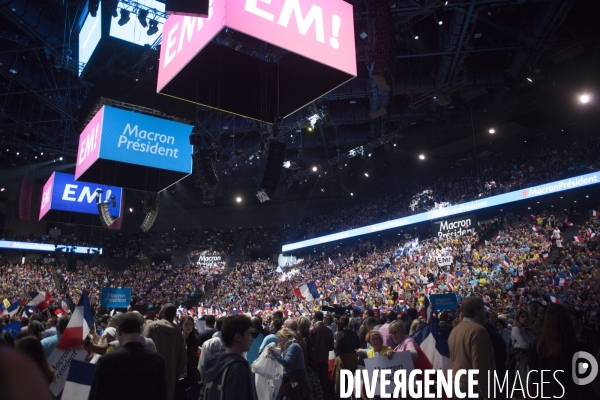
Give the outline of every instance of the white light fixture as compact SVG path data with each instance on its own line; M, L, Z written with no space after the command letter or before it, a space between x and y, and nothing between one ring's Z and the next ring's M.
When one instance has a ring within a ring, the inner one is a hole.
M351 191L350 195L353 196L353 193ZM2 190L4 190L3 188Z
M241 197L237 197L236 200L238 203L242 201L242 198Z
M441 19L439 22L438 20L438 25L443 25L443 21Z
M133 208L129 208L129 212L133 212Z
M533 83L533 79L529 77L527 77L527 80L532 83Z
M422 155L419 155L419 159L424 160L425 158L424 154L420 154Z
M579 96L579 101L584 104L590 103L589 102L591 98L589 94L583 94Z
M62 155L59 159L61 162L63 159Z
M368 173L364 173L365 176L368 177L369 177L369 174Z
M369 152L368 157L371 157L372 153L370 153Z
M312 171L315 172L317 171L317 167L315 165L313 168L312 166Z
M495 133L495 129L494 128L490 128L489 131L490 134L494 134Z
M291 163L288 159L288 161L286 161L283 163L283 167L287 169L289 169L291 167Z

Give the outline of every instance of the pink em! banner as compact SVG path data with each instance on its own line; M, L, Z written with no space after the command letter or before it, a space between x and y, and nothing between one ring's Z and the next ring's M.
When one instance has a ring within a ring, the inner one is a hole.
M353 9L351 5L341 0L210 0L208 18L171 15L164 24L157 87L157 91L160 91L185 67L225 26L352 75L357 76L355 51Z
M104 107L102 107L92 119L81 134L79 139L78 156L76 166L75 179L78 179L99 157L101 136L104 111Z
M40 221L46 213L50 210L52 201L52 194L54 182L55 173L53 172L52 176L46 183L43 188L41 204L39 216Z

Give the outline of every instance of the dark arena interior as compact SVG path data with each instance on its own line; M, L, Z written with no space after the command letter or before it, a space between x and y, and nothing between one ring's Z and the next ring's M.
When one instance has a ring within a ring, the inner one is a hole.
M562 399L600 398L600 92L599 0L0 0L0 341L0 398L5 399L276 399L401 398ZM378 388L355 379L362 368ZM389 369L391 383L371 375ZM441 381L451 375L448 392Z

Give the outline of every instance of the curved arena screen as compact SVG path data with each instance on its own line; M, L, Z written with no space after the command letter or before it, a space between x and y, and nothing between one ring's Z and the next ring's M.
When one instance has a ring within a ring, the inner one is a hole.
M595 172L540 185L525 189L510 192L444 208L434 210L376 224L366 226L290 244L282 245L282 252L313 246L334 241L414 224L426 221L473 211L554 193L588 186L600 183L600 172Z

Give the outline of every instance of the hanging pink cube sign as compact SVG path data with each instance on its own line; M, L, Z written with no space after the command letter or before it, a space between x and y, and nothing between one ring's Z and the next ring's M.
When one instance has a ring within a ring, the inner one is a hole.
M160 93L271 123L275 117L288 115L356 76L355 36L352 5L340 0L211 0L208 18L171 15L164 24L157 89Z

